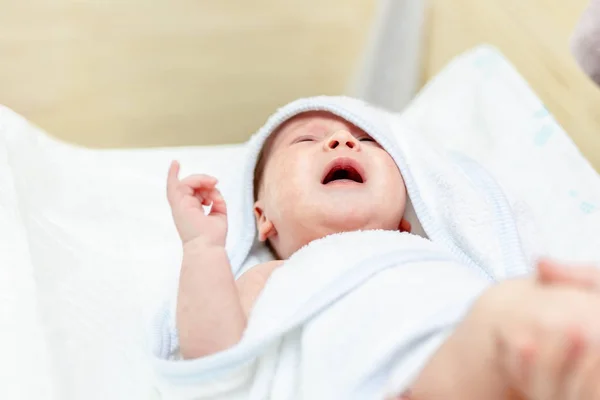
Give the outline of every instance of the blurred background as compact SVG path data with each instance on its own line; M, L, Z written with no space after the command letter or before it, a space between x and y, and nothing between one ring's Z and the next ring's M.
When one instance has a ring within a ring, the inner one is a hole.
M569 52L569 37L588 0L179 0L22 0L0 0L0 102L20 113L59 139L92 147L134 147L231 143L246 140L278 106L299 97L320 94L347 94L359 96L400 111L413 94L454 56L484 41L497 46L518 69L596 167L600 169L600 91L580 71Z

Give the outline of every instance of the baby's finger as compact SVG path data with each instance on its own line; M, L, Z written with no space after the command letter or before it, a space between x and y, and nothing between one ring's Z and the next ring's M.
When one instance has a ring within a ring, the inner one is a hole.
M202 193L196 192L194 195L201 205L205 206L209 206L211 203L212 202L209 196L205 193L204 194Z
M178 161L177 160L173 160L170 165L168 173L168 179L178 179L178 175L180 170L180 165Z
M600 269L593 267L580 267L576 266L570 267L546 260L543 260L538 263L538 279L541 283L552 284L567 284L594 290L600 290Z
M226 215L227 213L226 203L222 195L218 189L214 188L209 194L209 199L211 200L212 204L210 215Z
M178 176L180 168L179 161L173 160L170 165L167 176L167 195L170 201L171 195L174 191L176 187L179 182Z
M210 190L200 189L201 190L197 190L193 191L193 196L198 200L200 204L207 206L211 204L210 194L211 188Z
M211 176L203 174L197 174L186 177L180 182L192 188L197 189L212 189L217 183L217 179Z

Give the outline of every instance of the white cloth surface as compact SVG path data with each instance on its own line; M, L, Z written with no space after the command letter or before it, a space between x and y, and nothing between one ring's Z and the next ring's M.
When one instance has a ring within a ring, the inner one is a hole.
M600 193L599 176L521 76L493 47L480 47L455 60L425 87L400 118L402 124L442 148L457 151L471 158L491 173L505 191L513 212L520 224L519 231L530 232L522 238L528 242L524 245L536 249L535 253L570 261L599 262L597 248L600 244L600 238L597 233L600 222Z
M0 335L8 350L0 360L0 398L89 399L139 399L155 393L156 383L150 365L145 326L164 297L171 291L181 254L165 198L165 176L170 159L181 160L184 174L199 171L216 175L229 202L231 232L242 232L242 200L236 196L241 168L235 161L244 158L245 149L241 146L100 151L71 146L55 140L5 107L0 110ZM595 227L599 227L600 192L597 175L512 67L496 51L483 47L461 56L438 76L399 119L427 138L466 154L490 171L509 195L513 213L522 216L518 231L531 230L524 247L567 260L599 261L593 247L600 248ZM235 247L228 237L228 249Z
M418 371L479 294L492 283L483 271L472 265L467 265L449 250L417 235L388 231L364 231L333 235L314 242L295 253L270 279L256 304L241 342L235 347L199 360L158 362L157 367L161 376L161 392L166 399L383 399L385 395L402 389ZM406 379L389 382L390 378L397 375Z

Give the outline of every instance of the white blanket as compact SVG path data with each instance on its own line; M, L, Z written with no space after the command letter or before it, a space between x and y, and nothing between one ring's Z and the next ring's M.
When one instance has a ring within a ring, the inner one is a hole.
M240 231L242 206L235 194L239 185L236 180L239 170L235 161L244 157L245 150L242 146L98 151L72 146L57 141L10 110L0 107L0 340L6 347L0 362L0 398L87 399L145 399L156 390L146 337L148 321L180 265L180 246L171 221L164 193L166 170L171 159L181 160L184 174L203 171L217 176L230 206L232 231ZM513 213L527 216L517 221L531 221L519 226L519 231L530 229L532 242L523 247L564 259L598 261L600 200L598 177L519 75L496 51L483 47L459 57L428 86L401 117L402 122L429 140L467 155L485 167L506 190Z
M518 72L492 48L483 47L468 53L469 62L459 58L450 64L439 76L432 80L399 119L400 123L438 147L458 152L471 158L491 173L504 190L522 231L530 231L521 239L528 240L525 246L537 249L535 253L570 261L599 262L597 249L600 245L600 237L596 234L600 223L600 187L598 175Z
M386 231L365 231L333 235L312 243L294 254L269 280L251 315L248 327L241 342L235 347L204 359L175 365L168 361L160 362L156 365L164 378L161 390L166 399L383 399L386 392L395 391L406 385L461 318L472 302L490 283L484 271L465 264L448 250L416 235Z

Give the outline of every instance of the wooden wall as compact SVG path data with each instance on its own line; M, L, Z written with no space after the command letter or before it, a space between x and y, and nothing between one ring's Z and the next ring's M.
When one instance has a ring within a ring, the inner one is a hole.
M356 69L375 10L375 0L213 0L85 0L81 1L63 0L0 0L0 102L24 115L54 135L69 141L96 147L210 144L241 141L259 127L275 107L299 97L316 94L336 94L344 92Z
M426 45L427 55L424 65L424 74L426 79L436 74L454 55L482 42L490 43L498 47L516 67L542 99L553 114L596 168L600 172L600 90L581 71L570 54L569 45L572 31L589 0L430 0L430 4Z
M69 141L96 147L161 146L237 142L246 139L278 105L301 96L344 93L356 72L375 13L376 0L256 0L250 1L166 0L24 1L0 0L0 102L14 109L56 136ZM455 55L479 43L488 42L500 48L529 82L595 166L600 169L600 91L580 71L569 53L569 35L588 0L429 0L423 68L425 80L434 75Z

